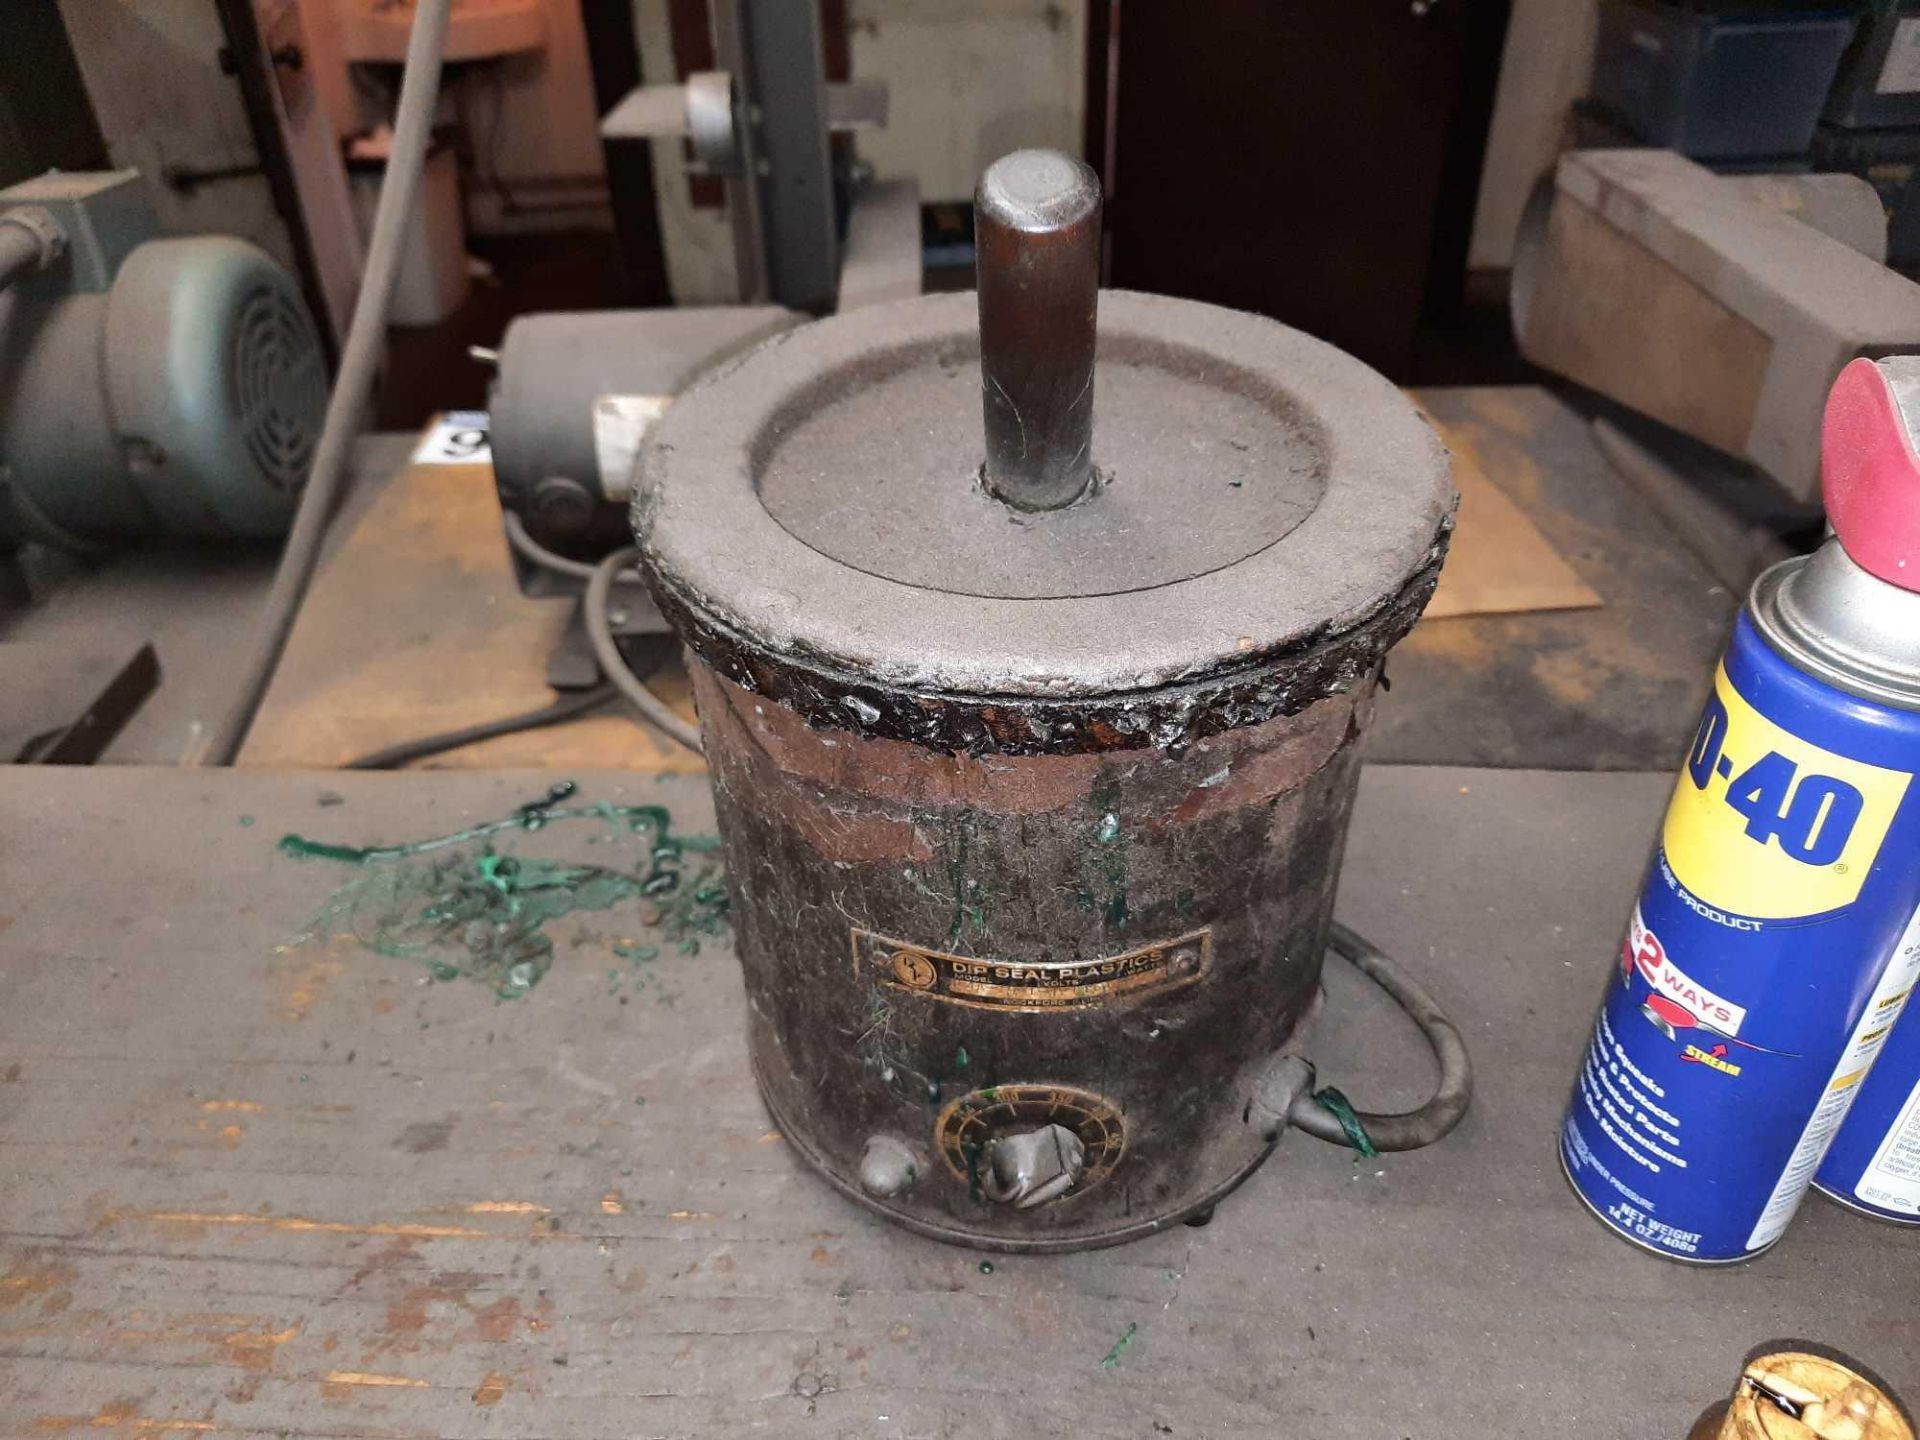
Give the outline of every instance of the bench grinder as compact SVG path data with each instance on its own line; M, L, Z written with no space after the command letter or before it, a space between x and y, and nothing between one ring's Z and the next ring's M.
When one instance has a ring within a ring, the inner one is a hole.
M990 167L977 195L979 295L935 295L825 320L780 335L693 386L652 429L639 457L633 514L650 585L687 647L729 868L757 1079L774 1120L803 1157L840 1190L921 1234L990 1249L1046 1252L1110 1244L1205 1215L1266 1158L1289 1119L1329 1139L1351 1131L1313 1099L1311 1067L1287 1048L1315 1004L1329 935L1415 1014L1442 1062L1436 1097L1411 1115L1344 1117L1384 1149L1428 1143L1459 1119L1470 1084L1459 1038L1415 985L1330 918L1364 731L1386 650L1408 631L1433 591L1456 506L1444 447L1395 387L1348 355L1273 321L1187 301L1097 289L1101 197L1087 167L1055 152L1022 151Z

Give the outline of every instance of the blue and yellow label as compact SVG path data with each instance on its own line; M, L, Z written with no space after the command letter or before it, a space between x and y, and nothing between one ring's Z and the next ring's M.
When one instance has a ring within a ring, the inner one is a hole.
M1663 825L1663 850L1675 878L1694 896L1717 909L1759 919L1793 919L1825 914L1855 902L1914 776L1836 754L1784 729L1757 711L1734 687L1722 665Z
M1769 647L1745 613L1738 621L1668 809L1659 853L1642 888L1562 1134L1561 1158L1579 1194L1616 1232L1662 1254L1708 1263L1745 1259L1779 1238L1880 1045L1899 1040L1895 1018L1920 973L1920 954L1902 939L1920 905L1920 710L1895 710L1839 690Z

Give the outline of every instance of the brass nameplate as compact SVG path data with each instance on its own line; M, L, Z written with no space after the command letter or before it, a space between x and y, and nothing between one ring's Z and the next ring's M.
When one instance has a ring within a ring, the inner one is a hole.
M1027 964L947 953L857 928L852 931L853 956L858 978L874 978L891 988L958 1004L995 1009L1034 1012L1086 1008L1183 987L1203 979L1211 968L1211 933L1206 928L1109 957L1087 960Z

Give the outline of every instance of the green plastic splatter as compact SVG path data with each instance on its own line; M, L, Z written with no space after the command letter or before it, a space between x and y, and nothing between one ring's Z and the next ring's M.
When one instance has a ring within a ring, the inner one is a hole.
M946 875L951 895L952 913L947 942L949 949L958 948L970 922L977 935L985 930L985 908L977 902L980 882L966 875L973 846L973 816L967 812L959 812L947 822L944 842ZM975 898L976 903L969 904L969 897Z
M1118 1366L1124 1352L1132 1341L1138 1330L1138 1322L1130 1322L1101 1361L1102 1368L1112 1369Z
M243 828L251 828L255 823L255 817L250 814L243 814L238 817L238 824Z
M975 1204L984 1203L984 1194L981 1182L980 1167L984 1147L977 1141L963 1141L961 1147L966 1166L970 1201Z
M1098 818L1091 833L1095 844L1086 854L1082 865L1092 872L1093 884L1081 883L1081 905L1099 914L1108 930L1125 932L1132 919L1128 893L1131 840L1121 821L1121 789L1117 777L1108 770L1098 775L1089 795Z
M958 1070L966 1070L970 1063L970 1058L966 1049L963 1045L957 1048L955 1059L955 1065Z
M1358 1157L1375 1158L1378 1153L1352 1105L1339 1089L1327 1087L1314 1093L1313 1099L1336 1118L1349 1146L1357 1152Z
M978 1265L979 1273L985 1276L989 1276L994 1273L995 1267L991 1261L987 1260L982 1260Z
M717 838L673 836L665 807L598 805L561 809L552 804L573 794L571 781L507 817L430 839L391 845L346 847L287 834L278 845L288 855L354 864L361 872L331 897L303 940L345 931L378 954L421 962L436 981L465 976L488 984L502 1000L520 998L540 982L552 964L554 947L545 926L572 912L607 909L634 898L651 901L649 922L663 939L695 954L702 937L723 934L728 926L728 896L717 859L701 860L690 878L681 873L686 856L707 856L718 849ZM458 848L507 831L533 831L568 820L598 820L643 846L644 863L632 870L503 854L487 843L476 850ZM658 947L623 940L614 953L630 961L652 958Z
M283 837L277 847L284 853L301 858L327 859L345 863L366 864L396 860L456 847L509 830L536 831L553 822L577 819L598 819L633 833L653 833L659 837L655 849L668 848L675 854L718 851L718 837L669 837L671 814L664 806L618 806L607 802L555 810L537 801L502 818L432 838L399 844L358 847L318 842L292 833Z

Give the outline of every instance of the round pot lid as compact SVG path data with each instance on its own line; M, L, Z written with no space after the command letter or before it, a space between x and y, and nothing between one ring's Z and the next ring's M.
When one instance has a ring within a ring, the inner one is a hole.
M1101 291L1092 404L1092 486L1067 507L1027 512L996 498L983 477L981 351L974 295L936 295L823 320L778 337L686 391L652 429L640 456L633 520L654 581L679 608L758 651L893 687L958 696L1079 697L1154 688L1254 665L1363 623L1436 562L1456 502L1445 451L1430 427L1396 387L1348 354L1273 321L1192 301Z

